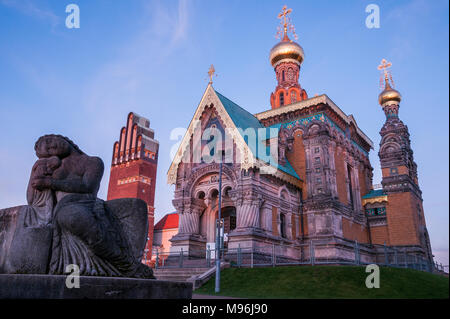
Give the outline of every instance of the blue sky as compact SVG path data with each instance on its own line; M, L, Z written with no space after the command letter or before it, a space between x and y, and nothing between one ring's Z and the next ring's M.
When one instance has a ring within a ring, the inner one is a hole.
M169 137L172 129L187 126L208 82L206 71L213 62L218 75L214 81L214 88L254 114L270 108L269 97L276 84L273 70L268 61L269 50L276 42L277 15L285 3L293 9L292 19L305 52L305 59L300 76L300 82L310 95L326 93L345 113L354 115L361 129L374 141L375 149L370 155L374 171L374 183L381 182L378 155L379 131L384 122L384 115L377 101L379 90L379 73L377 66L382 58L392 61L394 81L403 98L399 116L409 127L415 159L419 169L419 180L423 193L425 214L434 253L438 261L448 265L449 219L449 106L449 34L448 1L427 0L395 1L249 1L228 0L224 1L144 1L78 0L64 1L0 0L0 126L4 132L0 135L0 208L24 204L29 172L35 160L33 145L38 136L48 133L58 133L71 137L87 154L101 156L106 168L99 196L106 197L113 144L130 110L149 118L160 144L160 154L156 193L156 220L172 210L173 187L166 185L166 173L170 163L169 152L174 143ZM65 6L74 2L80 7L80 29L65 28ZM379 4L382 22L379 29L367 29L365 7L371 3Z

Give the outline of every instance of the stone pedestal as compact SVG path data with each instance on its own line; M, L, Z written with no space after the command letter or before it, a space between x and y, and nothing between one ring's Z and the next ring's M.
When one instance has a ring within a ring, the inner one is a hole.
M250 228L245 228L237 229L228 234L228 248L231 249L243 248L244 249L254 249L258 247L258 242L266 240L268 236L260 229L256 228L252 228L248 227Z
M171 249L171 255L180 253L183 249L183 255L189 257L206 257L206 239L201 236L197 234L178 234L174 236L170 240L172 244Z
M249 228L248 229L236 230L229 234L228 249L228 254L236 254L239 247L244 258L251 258L250 255L253 251L254 262L258 264L258 261L268 264L270 261L274 253L279 257L283 257L293 261L294 260L300 260L300 249L296 246L294 241L289 239L283 238L266 233L260 229L256 228L253 229Z
M14 275L0 274L0 299L110 299L190 299L192 296L192 283L128 278L102 277L94 277L80 276L80 288L66 288L66 282L67 276L45 275Z

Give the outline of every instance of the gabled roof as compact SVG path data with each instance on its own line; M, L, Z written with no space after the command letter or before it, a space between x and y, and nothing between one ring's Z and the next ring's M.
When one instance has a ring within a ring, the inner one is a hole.
M259 120L266 119L278 115L282 113L286 113L306 108L315 105L322 103L327 105L335 112L348 124L354 123L357 133L373 150L374 145L371 139L359 128L353 115L347 115L325 94L321 94L323 95L313 97L305 100L299 101L295 103L278 108L269 110L255 114L255 117Z
M256 129L261 128L265 128L256 117L232 101L220 93L215 90L215 92L219 98L227 112L233 121L236 127L244 129L249 128L254 128Z
M198 127L198 123L202 113L207 106L213 105L218 113L226 128L231 129L231 136L242 154L241 169L246 170L252 167L260 167L262 174L270 174L290 183L300 187L302 182L297 174L288 161L283 167L276 161L270 152L270 147L266 145L267 136L276 137L261 133L272 132L269 128L265 128L256 117L212 88L211 84L209 84L198 106L173 160L167 174L169 184L174 184L176 180L178 166L181 161L185 150L189 145L190 138ZM252 128L256 130L257 139L256 145L250 144L244 131L248 128ZM272 165L277 162L276 166ZM258 130L265 130L262 132Z
M178 228L179 220L179 218L177 212L174 212L167 214L154 226L154 230L158 230L169 229Z
M256 158L266 162L268 158L261 158L260 153L258 150L261 146L264 150L263 154L270 154L270 147L266 143L267 137L272 137L269 130L264 126L261 123L256 117L223 95L216 91L215 92L237 128L242 128L240 132L252 153ZM276 168L300 180L300 178L286 158L286 165L282 165L273 159L271 155L272 159L272 163L278 163ZM245 135L242 134L247 128L252 128L256 130L257 134L257 144L254 146L248 144L248 139L245 139ZM259 134L260 130L264 130L264 134Z

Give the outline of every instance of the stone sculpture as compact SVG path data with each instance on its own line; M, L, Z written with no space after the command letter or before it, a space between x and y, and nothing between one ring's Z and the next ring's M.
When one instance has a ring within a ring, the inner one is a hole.
M35 145L35 149L38 159L32 169L27 192L28 205L9 208L0 210L0 273L15 274L47 274L62 275L66 273L66 267L71 264L78 265L81 276L97 276L147 278L154 278L152 270L140 262L147 238L148 224L146 203L138 199L121 199L106 201L96 198L104 168L101 158L86 155L68 138L58 135L46 135L39 138Z

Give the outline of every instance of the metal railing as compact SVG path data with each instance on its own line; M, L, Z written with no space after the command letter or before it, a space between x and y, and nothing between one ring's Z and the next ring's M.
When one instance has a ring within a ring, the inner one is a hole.
M362 244L355 241L347 241L343 243L328 243L311 241L305 244L285 245L277 245L273 244L255 248L238 247L221 249L222 260L230 263L231 267L258 267L298 265L329 265L333 264L346 265L359 265L376 264L390 267L407 268L431 272L448 272L448 267L429 260L413 252L408 252L406 248L392 247L385 245L372 245ZM150 265L156 269L161 268L210 268L214 266L216 250L208 248L201 250L192 250L166 251L158 249L153 249L153 255Z
M191 249L187 251L183 249L176 251L166 251L158 249L153 249L152 259L150 263L150 266L156 269L161 268L209 268L213 266L215 258L215 251L208 248L204 250L200 249L196 250Z

